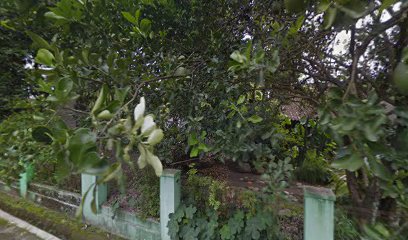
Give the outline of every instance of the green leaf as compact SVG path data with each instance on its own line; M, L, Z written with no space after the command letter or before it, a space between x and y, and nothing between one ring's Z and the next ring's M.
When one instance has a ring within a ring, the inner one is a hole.
M383 0L383 1L379 9L380 15L382 12L382 11L394 4L397 0Z
M69 21L68 19L62 16L56 14L56 13L49 11L50 12L46 12L44 15L45 17L57 20Z
M252 239L258 239L260 238L260 234L259 229L262 229L261 223L258 218L259 217L256 216L249 218L247 222L246 229L245 227L245 232L249 234L249 237L250 235Z
M357 125L359 123L358 119L348 119L347 121L343 121L341 126L344 131L350 131L354 129Z
M115 115L113 114L108 110L104 110L100 112L97 116L98 119L103 120L108 120L113 119L111 118Z
M378 129L376 128L371 127L373 126L366 124L363 129L364 135L368 141L374 142L378 141L379 137L378 133Z
M84 5L83 1L73 0L61 0L56 3L56 7L53 7L49 8L58 18L63 17L67 20L70 21L78 21L83 17L83 13Z
M245 98L245 95L240 95L239 100L238 98L237 105L238 105L242 104L245 100L246 96Z
M89 54L89 50L87 49L83 49L81 52L82 58L85 64L89 65L89 60L88 58Z
M119 100L120 105L123 104L125 100L127 95L128 95L130 88L130 86L127 86L123 88L117 88L116 86L115 91L115 98L118 102Z
M231 234L230 227L228 225L224 225L220 230L221 239L223 240L227 240L232 239L233 235Z
M254 123L258 123L262 121L263 121L263 119L257 115L254 115L246 119L248 120L248 121L253 123L256 124Z
M155 7L154 2L153 0L141 0L141 1L143 5L147 5L150 6Z
M399 91L401 93L405 95L408 95L408 64L404 63L405 62L400 62L394 70L393 75L393 80L396 87Z
M240 52L236 50L236 51L233 52L230 56L230 58L237 62L242 64L243 63L248 59L240 53Z
M84 172L88 172L92 173L91 170L99 173L100 169L103 169L99 166L102 162L97 152L95 151L88 151L83 154L83 158L78 162L76 166L79 172L83 173ZM73 148L74 150L76 149L74 148Z
M35 61L38 63L49 66L54 66L54 62L55 58L54 56L49 50L42 48L38 50L37 55L35 58Z
M245 216L244 212L242 210L238 210L234 215L232 219L231 217L228 222L228 226L230 227L231 234L234 235L239 233L244 226L244 221L243 221Z
M93 198L91 202L91 209L93 213L93 214L97 214L96 198L96 197L97 196L93 196Z
M95 185L95 183L92 183L88 188L84 194L83 195L81 199L81 200L80 204L76 212L76 217L81 217L79 216L83 215L83 208L85 201L85 200L88 195L90 191Z
M162 173L163 169L162 163L161 162L159 158L147 149L146 150L146 162L150 165L152 166L155 171L156 175L160 177Z
M141 15L141 10L139 9L138 8L135 12L135 18L137 22L136 24L138 27L138 23Z
M51 50L51 47L47 41L38 35L30 31L28 31L26 32L33 41L36 44L38 48L41 48Z
M289 12L290 13L300 13L306 10L306 5L307 7L305 0L284 0L285 7Z
M105 84L104 84L101 89L99 93L98 97L91 111L92 114L94 114L100 110L106 100L107 96L109 90L107 85Z
M196 133L191 133L188 138L188 145L191 146L198 144L199 142L197 138L197 137Z
M56 153L57 164L57 168L55 174L56 178L59 180L61 180L65 178L69 175L70 175L72 171L71 166L66 160L65 155L66 157L66 151L62 150L60 150L60 151Z
M56 94L60 95L60 97L64 98L68 96L72 90L74 84L72 80L68 78L63 78L61 79L60 79L57 85L56 92Z
M302 15L300 16L299 16L294 24L290 27L289 32L289 33L293 35L298 33L298 32L301 28L303 25L305 17L306 16Z
M322 0L318 5L318 12L321 13L326 11L331 5L331 1L329 0Z
M130 22L135 25L137 25L137 20L131 13L127 12L121 12L124 18Z
M199 143L198 148L197 146L198 150L206 152L210 151L209 150L209 149L205 143Z
M118 162L116 162L109 167L98 181L98 185L99 184L108 182L121 174L122 170L122 165Z
M5 20L1 20L0 22L0 26L6 29L13 30L11 31L15 31L17 30L13 27L7 24L9 23L7 22L11 21L7 19Z
M383 164L381 161L374 158L370 158L369 165L370 163L370 168L371 168L375 176L376 176L386 181L391 180L391 175L389 171Z
M249 41L245 50L245 59L249 61L251 58L251 53L253 46L252 48L253 44L252 46L252 41Z
M358 0L352 0L354 1L350 1L346 4L345 5L337 4L336 7L347 15L352 18L357 19L364 16L366 13L367 8L367 4L365 2Z
M118 110L119 110L121 106L121 102L117 100L113 100L115 101L110 102L108 106L106 107L106 111L107 110L112 113L114 113Z
M146 35L147 37L150 32L151 28L151 20L145 18L141 20L140 25L140 29L145 35L145 37Z
M40 126L33 129L32 134L33 139L39 142L43 142L44 143L49 144L52 142L52 138L49 136L52 136L52 133L50 129L44 126Z
M389 239L390 235L389 231L380 223L375 224L377 225L364 225L363 229L364 229L365 234L370 238L368 239L376 240L380 240Z
M404 48L402 52L401 62L404 62L402 63L408 64L408 46Z
M175 72L174 75L175 76L184 76L188 74L188 70L186 68L182 67L178 67Z
M78 165L81 165L86 162L94 160L95 156L92 156L96 148L96 134L89 129L85 128L78 128L69 140L68 149L70 153L69 157L72 162ZM91 159L87 159L87 157L91 157ZM87 154L92 153L91 156Z
M197 208L193 206L190 206L186 208L185 211L185 215L187 219L193 219L194 214L197 210Z
M362 158L359 154L355 153L352 153L352 154L341 157L333 161L332 165L334 168L345 169L349 170L350 171L355 171L362 167L364 163L363 159Z
M142 169L147 166L147 155L145 147L140 142L137 147L138 147L139 155L140 153L137 163L140 169Z
M190 157L197 157L199 153L199 148L198 147L194 147L191 151L190 153Z
M323 27L324 29L328 29L333 25L336 18L337 13L337 9L333 7L330 7L325 13L323 19Z

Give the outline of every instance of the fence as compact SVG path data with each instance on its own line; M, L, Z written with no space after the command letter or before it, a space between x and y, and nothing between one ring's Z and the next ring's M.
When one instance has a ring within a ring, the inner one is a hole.
M102 205L108 200L108 189L107 185L97 185L95 190L97 212L95 215L91 209L92 194L88 194L85 200L83 212L85 218L88 222L101 227L111 232L130 239L156 239L169 240L167 225L169 218L169 214L174 212L180 204L181 198L181 186L180 171L173 169L165 169L160 179L160 222L153 220L143 220L139 218L134 214L119 210L113 210L110 206ZM335 196L330 189L313 187L304 187L304 240L334 240L334 208ZM68 211L74 211L78 207L81 197L81 195L59 190L48 186L37 184L31 184L29 188L25 174L22 174L18 186L14 186L21 196L35 201L39 199L44 203L44 199L53 200L58 202ZM92 192L99 177L92 175L82 174L81 179L81 191L83 196L88 189ZM52 192L53 197L47 196ZM8 187L3 186L3 190ZM32 192L30 189L36 189ZM46 195L43 191L47 191Z

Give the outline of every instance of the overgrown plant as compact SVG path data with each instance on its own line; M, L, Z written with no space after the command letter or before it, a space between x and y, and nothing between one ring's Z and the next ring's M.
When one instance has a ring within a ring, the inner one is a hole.
M297 179L303 181L313 184L327 184L331 179L331 173L329 167L329 163L322 154L317 154L315 149L311 150L306 150L305 158L300 166L296 170L295 174Z
M289 162L290 158L285 160L270 163L267 172L263 175L264 179L268 184L264 191L260 194L246 190L239 191L230 188L219 182L208 177L197 176L197 170L193 168L189 170L183 204L174 213L170 215L170 220L168 224L169 229L169 233L172 239L284 239L283 234L279 232L279 222L277 216L275 205L279 196L278 192L281 192L287 185L287 181L291 175L292 167Z
M170 128L167 147L175 149L169 161L186 160L191 152L199 156L208 152L218 157L227 156L249 162L256 159L267 163L271 155L270 140L279 139L278 134L262 139L263 134L272 131L271 125L283 104L296 103L305 109L323 105L329 120L340 124L330 126L338 147L345 151L346 160L353 156L352 162L346 165L348 186L355 206L363 204L366 192L375 193L372 216L376 215L376 209L405 209L406 203L405 154L403 150L405 133L406 77L407 14L408 6L406 1L391 0L365 1L304 0L278 1L261 0L223 1L122 0L114 1L85 1L69 0L47 1L22 1L2 0L0 4L0 28L6 48L2 48L2 69L6 70L1 82L18 83L13 91L7 91L8 86L2 86L2 93L38 100L44 109L54 109L57 104L66 108L76 116L83 116L81 130L62 130L60 139L88 139L90 156L98 149L102 159L118 154L120 164L126 160L125 148L130 142L126 134L118 136L107 135L106 131L131 115L134 103L125 104L130 100L145 96L158 125L165 131ZM96 98L104 85L109 90L102 109L90 114ZM370 168L376 164L390 170L392 179L385 182ZM369 158L366 144L379 143L393 150L376 151L375 158ZM59 157L62 169L74 169L68 164L72 160L63 149L65 145L61 144ZM331 104L329 88L338 87L341 97ZM345 33L350 38L346 46L337 48L337 40ZM379 99L369 107L367 101L370 91L375 91ZM205 131L205 136L188 147L188 135L200 136ZM395 109L390 111L385 121L379 102ZM114 144L111 152L103 150L112 136ZM20 56L25 56L29 63L27 68L22 67ZM397 226L403 215L391 220ZM346 110L355 113L356 118L349 118ZM298 150L289 148L291 159ZM28 35L33 41L32 47L27 45ZM366 191L368 184L377 191ZM218 148L225 143L225 153ZM24 75L26 82L21 84L20 77ZM389 121L395 113L397 121ZM377 218L361 219L372 222ZM367 122L365 118L372 118L373 122ZM230 112L235 112L235 116L228 116ZM366 161L371 163L368 171ZM383 182L390 188L383 188Z
M36 131L37 127L45 124L51 120L44 118L38 113L34 115L32 111L28 110L20 113L14 113L0 123L0 179L9 183L10 183L19 179L20 175L25 172L28 174L28 180L32 180L33 178L40 181L56 182L55 176L53 171L56 167L57 163L55 159L55 154L50 146L36 141L32 136ZM49 117L50 113L45 115Z

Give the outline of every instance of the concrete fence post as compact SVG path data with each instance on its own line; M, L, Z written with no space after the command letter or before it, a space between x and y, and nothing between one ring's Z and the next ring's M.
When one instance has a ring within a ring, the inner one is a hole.
M85 217L89 220L93 220L97 217L96 216L92 211L91 207L91 203L93 198L93 193L95 186L96 188L95 193L97 212L99 213L101 208L100 207L101 205L107 201L107 195L108 191L107 186L108 185L104 184L95 185L98 179L98 176L87 174L81 174L81 193L83 197L90 187L91 187L85 199L83 207L83 213Z
M178 207L180 203L181 195L181 187L180 170L172 169L165 169L162 174L160 181L160 214L161 236L161 240L170 240L170 235L169 237L167 225L169 220L169 214L175 212Z
M25 172L20 174L19 184L19 188L20 196L24 198L28 197L27 196L28 188L28 184L27 173Z
M334 240L334 208L335 196L331 189L314 187L305 187L304 190L304 240Z

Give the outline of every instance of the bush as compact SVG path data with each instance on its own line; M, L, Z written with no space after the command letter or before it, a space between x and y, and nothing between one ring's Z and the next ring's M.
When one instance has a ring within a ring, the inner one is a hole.
M134 200L134 206L138 208L138 213L142 218L146 218L151 217L158 218L160 214L160 178L158 178L152 168L149 168L144 171L140 171L140 174L137 179L138 186L135 186L140 194L138 198Z
M335 217L335 239L338 240L352 240L359 239L360 235L357 229L357 225L354 220L347 215L344 211L340 210L336 210Z
M227 187L224 183L214 180L209 177L203 177L196 175L197 171L194 169L190 169L185 188L183 204L179 207L175 213L170 215L170 220L168 224L169 229L169 233L172 239L283 239L279 229L279 225L274 202L274 196L266 194L259 194L246 190L238 191Z
M298 180L304 181L311 184L325 184L329 182L331 178L331 174L329 168L328 163L321 154L317 154L315 149L306 151L305 158L301 166L295 169L295 175Z
M110 192L110 198L108 201L111 205L115 213L119 209L124 209L128 211L134 212L143 219L151 218L158 219L160 216L160 178L157 177L153 168L149 167L144 170L135 172L129 169L124 169L123 181L119 181L116 183L112 182L109 186Z
M32 112L28 112L15 113L11 115L6 119L0 123L0 177L3 181L10 182L18 179L20 174L26 171L35 179L46 182L55 182L53 175L55 169L56 161L52 148L48 145L42 144L34 140L32 136L33 129L37 126L42 125L47 123L45 118L36 116L34 119Z

